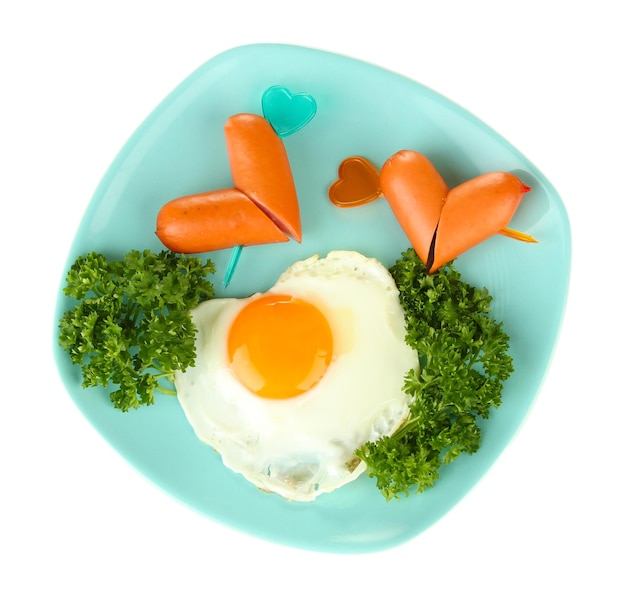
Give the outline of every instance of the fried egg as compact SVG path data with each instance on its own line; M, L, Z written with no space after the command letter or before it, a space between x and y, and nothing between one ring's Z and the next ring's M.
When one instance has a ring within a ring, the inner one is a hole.
M289 266L269 291L241 299L219 298L203 302L191 312L198 331L196 339L197 356L195 366L175 375L176 392L187 418L199 438L219 452L224 464L258 487L291 500L310 501L353 480L363 473L366 465L356 458L353 452L363 444L394 432L408 415L409 397L402 391L406 372L417 365L417 353L405 343L404 314L393 279L381 262L352 251L333 251L324 258L314 256Z

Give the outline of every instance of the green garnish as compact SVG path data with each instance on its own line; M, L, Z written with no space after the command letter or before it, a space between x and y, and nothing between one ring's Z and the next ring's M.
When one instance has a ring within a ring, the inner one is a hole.
M204 263L196 257L165 251L156 254L149 251L132 250L120 261L109 261L104 255L94 252L78 258L67 273L65 294L79 301L75 308L65 313L60 321L60 344L69 354L73 363L81 365L84 387L111 387L110 397L115 407L125 411L154 403L155 390L174 395L173 373L193 365L195 360L195 328L189 311L201 301L212 297L215 291L207 276L216 270L210 259ZM162 384L169 381L171 387Z
M377 478L377 487L387 500L407 495L413 490L418 493L432 487L438 478L441 465L452 462L462 453L472 454L479 448L481 437L478 418L488 419L491 409L501 405L503 383L513 372L512 357L508 354L509 338L502 326L489 315L492 298L486 289L478 289L461 280L459 272L450 264L429 275L413 249L407 250L390 270L400 291L400 300L405 310L406 342L418 351L420 364L406 374L404 389L413 399L408 420L392 435L364 445L355 454L366 463L369 476Z

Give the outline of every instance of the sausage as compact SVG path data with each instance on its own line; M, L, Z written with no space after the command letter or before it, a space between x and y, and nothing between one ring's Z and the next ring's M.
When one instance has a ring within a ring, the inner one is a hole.
M247 246L261 244L285 242L289 239L268 216L255 205L248 196L238 189L229 188L176 198L166 203L160 210L157 217L156 235L167 248L179 253L197 253L228 248L238 245Z
M302 241L302 232L298 200L294 181L286 150L282 141L265 118L258 115L242 113L229 117L225 124L224 131L232 178L234 186L250 198L276 225L284 233L298 242Z
M382 193L387 200L395 216L421 260L426 264L431 250L431 246L445 199L449 190L444 180L430 161L423 154L410 150L401 150L386 161L381 169L380 178L380 186Z
M429 271L434 271L467 250L505 229L515 213L524 195L531 189L513 174L506 172L492 172L480 175L461 184L449 191L439 220L434 247L434 259Z

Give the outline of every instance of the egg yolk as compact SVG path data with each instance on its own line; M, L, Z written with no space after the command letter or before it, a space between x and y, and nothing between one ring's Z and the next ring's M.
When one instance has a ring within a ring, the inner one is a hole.
M279 399L295 397L312 388L324 375L331 361L333 350L333 339L329 323L319 309L307 301L286 295L265 295L247 304L239 313L231 326L228 337L228 354L234 373L241 383L258 396Z

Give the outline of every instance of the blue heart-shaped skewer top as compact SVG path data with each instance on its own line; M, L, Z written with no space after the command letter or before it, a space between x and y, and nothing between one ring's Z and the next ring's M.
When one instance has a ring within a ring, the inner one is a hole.
M262 110L263 114L279 137L285 137L296 132L306 125L315 115L317 108L316 101L311 95L304 93L297 93L293 94L285 86L277 85L267 89L262 96Z

